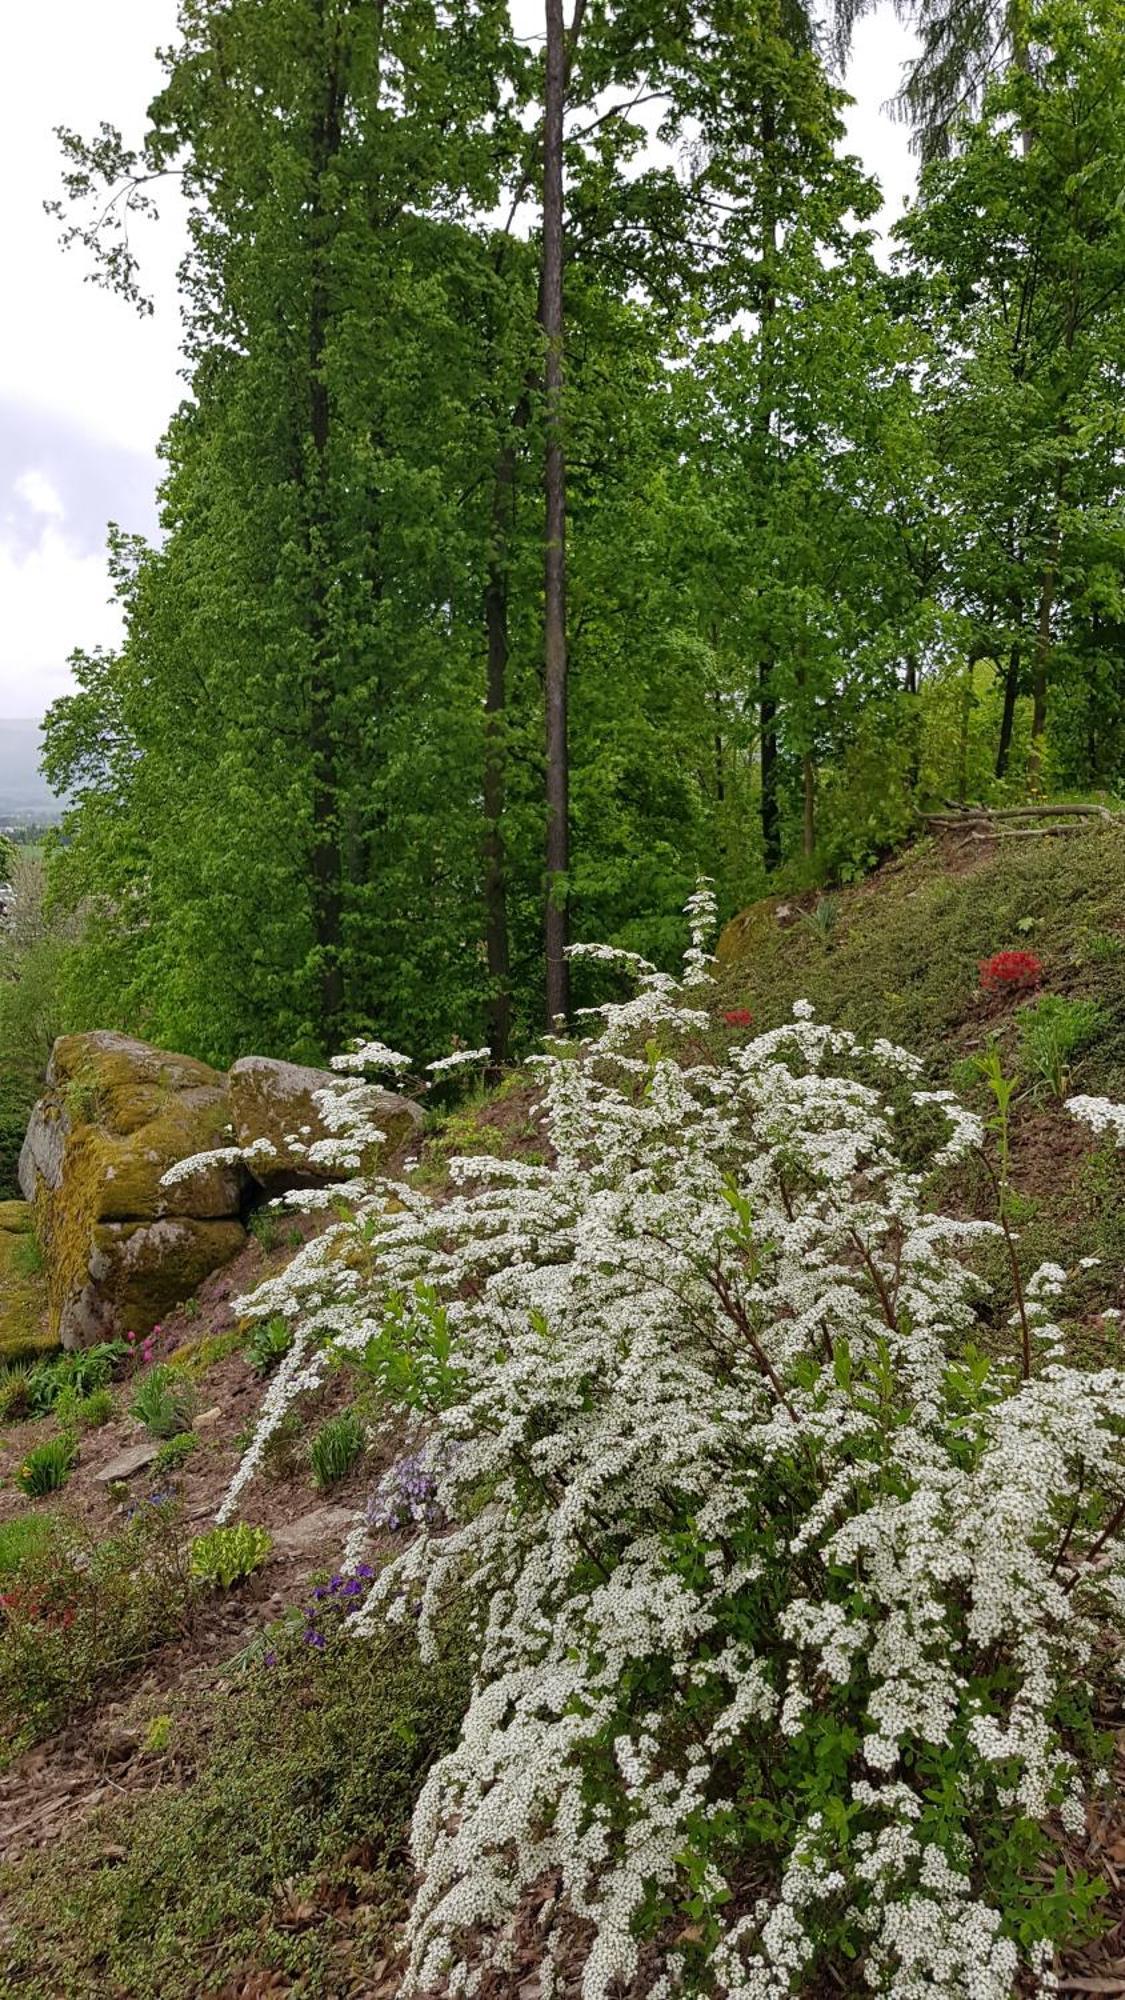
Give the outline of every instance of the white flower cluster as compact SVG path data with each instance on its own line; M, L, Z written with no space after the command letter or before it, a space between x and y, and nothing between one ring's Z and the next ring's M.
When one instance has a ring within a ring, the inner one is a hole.
M850 1935L872 1991L907 2000L1005 2000L1022 1963L1049 1989L1048 1953L1022 1955L979 1883L974 1824L990 1812L1080 1819L1082 1774L1058 1718L1124 1604L1125 1374L1067 1370L1050 1313L1064 1274L1046 1266L1028 1283L1024 1308L1040 1342L1027 1380L1014 1332L1011 1361L974 1374L961 1359L975 1322L967 1245L993 1226L933 1215L899 1149L900 1112L913 1102L937 1109L942 1161L981 1142L980 1124L945 1094L921 1090L917 1061L884 1041L868 1050L799 1003L793 1021L714 1060L656 1053L708 1019L653 969L637 963L639 998L603 1008L597 1033L539 1059L552 1165L473 1160L442 1206L407 1183L369 1182L352 1220L318 1237L240 1309L298 1321L227 1511L293 1396L319 1380L331 1350L362 1351L402 1320L404 1298L439 1299L455 1362L447 1393L413 1421L439 1477L433 1517L380 1573L358 1623L417 1614L423 1650L437 1646L444 1611L459 1604L478 1636L477 1678L458 1747L434 1766L419 1801L413 1835L419 1877L403 1993L472 1994L486 1966L508 1967L525 1899L551 1876L558 1909L587 1923L583 2000L609 2000L641 1975L641 1934L654 1909L705 1911L708 1991L725 2000L784 2000L817 1975L824 1936ZM738 1832L751 1805L788 1831L768 1889L727 1915L748 1860ZM821 1739L834 1745L834 1810L775 1793L784 1771L814 1772ZM695 1977L675 1922L645 1991L668 2000Z
M1071 1115L1090 1126L1096 1134L1110 1133L1118 1146L1125 1147L1125 1105L1117 1104L1105 1099L1087 1095L1076 1095L1067 1100L1066 1107Z
M371 1071L401 1076L410 1070L412 1061L410 1056L394 1050L381 1041L356 1039L347 1050L330 1058L330 1067L334 1070L363 1076Z

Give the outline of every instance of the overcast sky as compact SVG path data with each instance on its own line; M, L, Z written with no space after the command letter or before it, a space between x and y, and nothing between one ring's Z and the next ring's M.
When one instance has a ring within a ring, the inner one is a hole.
M146 106L161 80L154 50L172 39L176 0L37 0L35 6L6 9L0 88L0 150L7 308L0 318L0 717L37 717L70 684L66 660L73 648L113 644L120 633L103 559L107 520L130 530L154 533L158 441L180 394L175 268L184 244L173 204L165 221L137 233L146 283L157 299L155 316L141 320L124 302L86 282L83 251L60 252L56 225L41 204L58 192L58 152L52 129L60 123L89 134L103 119L138 137ZM915 178L905 132L882 113L912 44L886 4L861 25L847 84L857 101L848 118L850 144L880 181L887 197L884 224L898 216ZM517 0L519 16L538 18L537 0Z

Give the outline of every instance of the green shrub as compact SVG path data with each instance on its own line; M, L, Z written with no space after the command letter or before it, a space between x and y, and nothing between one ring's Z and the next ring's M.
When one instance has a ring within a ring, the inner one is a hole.
M198 1449L201 1441L195 1432L188 1430L172 1435L161 1442L153 1462L153 1474L157 1477L177 1469Z
M367 1441L365 1429L355 1410L350 1408L324 1422L313 1436L308 1450L314 1481L319 1488L324 1489L342 1480L365 1450Z
M198 1407L198 1393L183 1370L172 1369L167 1363L157 1363L138 1381L130 1406L130 1414L137 1418L154 1437L167 1439L190 1430L192 1420Z
M234 1526L220 1526L196 1537L191 1544L191 1571L193 1576L208 1586L227 1589L252 1574L265 1563L272 1547L272 1538L266 1529L240 1523Z
M60 1489L66 1484L77 1461L77 1449L75 1440L71 1432L64 1432L41 1442L30 1449L21 1463L15 1475L15 1482L26 1495L36 1497Z
M62 1843L2 1871L5 1969L14 1992L93 2000L115 1991L134 2000L196 2000L235 1981L248 1963L308 1996L377 1990L411 1891L408 1822L431 1761L452 1747L470 1690L462 1621L448 1627L437 1659L422 1663L412 1633L384 1627L318 1655L297 1632L273 1635L269 1650L201 1714L175 1717L176 1754L196 1773L182 1790L171 1786L115 1804ZM294 1926L291 1908L307 1894L315 1916ZM110 1846L121 1858L105 1866Z
M1020 1009L1018 1015L1018 1066L1023 1074L1048 1090L1060 1103L1068 1094L1074 1058L1094 1041L1106 1021L1102 1009L1096 1002L1086 999L1070 1000L1058 995L1044 994L1033 1004Z
M193 1588L178 1516L172 1504L152 1501L137 1508L118 1534L100 1543L72 1521L54 1522L49 1535L24 1551L5 1601L0 1637L0 1756L15 1754L59 1726L100 1692L137 1667L155 1647L188 1628Z
M247 1360L259 1376L265 1376L275 1367L289 1350L292 1344L292 1334L286 1320L279 1314L255 1325L246 1342L245 1349Z
M99 1428L112 1419L115 1407L113 1394L107 1385L94 1390L79 1400L75 1408L75 1418L80 1428L84 1430Z

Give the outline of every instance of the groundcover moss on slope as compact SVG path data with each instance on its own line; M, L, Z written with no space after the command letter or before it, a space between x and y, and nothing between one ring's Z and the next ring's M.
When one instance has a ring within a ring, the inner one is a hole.
M200 2000L246 1961L293 1976L307 2000L338 1993L343 1968L360 1974L386 1952L401 1918L411 1874L406 1844L410 1817L425 1771L454 1743L469 1691L464 1651L451 1631L436 1663L424 1666L404 1631L381 1628L363 1642L340 1637L320 1652L295 1635L244 1672L208 1715L171 1731L170 1769L186 1760L196 1765L190 1780L98 1817L50 1856L35 1854L0 1873L5 1923L0 1994L27 2000Z
M809 997L821 1017L860 1034L889 1036L945 1067L957 1051L957 1033L971 1013L979 983L979 963L1000 949L1028 946L1043 964L1045 988L1096 998L1107 1016L1085 1073L1087 1088L1119 1093L1125 1085L1125 837L1116 826L1065 840L1015 840L969 872L951 874L943 857L925 847L840 899L838 921L827 938L802 921L779 922L774 902L755 905L727 927L720 944L722 1004L745 1000L761 1029L779 1025L797 997Z

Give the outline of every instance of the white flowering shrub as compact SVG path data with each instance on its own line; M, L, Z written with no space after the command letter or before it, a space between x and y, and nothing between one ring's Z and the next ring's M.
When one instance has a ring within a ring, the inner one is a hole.
M1008 1354L989 1361L975 1350L971 1238L992 1227L928 1212L924 1175L983 1142L979 1124L946 1093L923 1090L917 1061L885 1042L867 1050L799 1005L792 1024L729 1048L697 1005L708 973L698 904L687 989L631 959L638 997L601 1009L588 1037L540 1059L551 1164L475 1159L456 1163L457 1188L439 1204L406 1183L354 1187L355 1217L314 1240L243 1308L298 1322L227 1510L284 1410L342 1351L361 1364L416 1432L403 1485L413 1538L378 1574L357 1620L417 1617L425 1651L455 1602L475 1620L476 1682L458 1747L432 1768L414 1818L417 1889L403 1994L473 1993L487 1968L513 1964L516 1920L545 1882L542 1995L579 1973L583 2000L698 1993L751 2000L842 1990L1003 2000L1020 1975L1051 1991L1054 1941L1085 1916L1095 1891L1080 1874L1057 1895L1042 1890L1040 1823L1053 1813L1078 1838L1097 1759L1093 1683L1111 1667L1125 1596L1125 1375L1067 1368L1053 1314L1064 1273L1046 1267L1023 1287ZM361 1559L366 1518L348 1553Z

